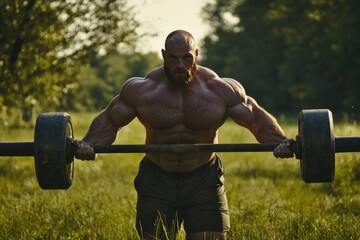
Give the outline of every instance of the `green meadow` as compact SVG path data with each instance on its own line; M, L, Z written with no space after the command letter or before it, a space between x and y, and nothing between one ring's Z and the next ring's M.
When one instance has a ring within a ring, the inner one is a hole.
M230 208L231 224L230 239L360 239L360 153L342 153L336 155L336 174L334 182L323 184L306 184L301 180L299 160L293 159L276 159L269 153L219 153L225 169L225 182ZM32 157L0 157L0 239L14 239L18 240L39 239L138 239L135 227L135 216L136 194L133 183L142 154L100 154L96 161L91 162L75 160L75 176L73 184L68 190L41 190L37 183ZM220 143L241 143L256 142L253 136L246 130L229 121L220 130ZM139 122L135 121L120 131L116 144L142 144L144 137L144 130ZM33 141L34 128L0 130L0 141ZM81 138L86 131L94 114L71 113L76 138ZM360 127L356 122L344 121L334 123L336 136L360 135ZM291 121L282 116L279 120L289 137L294 137L297 133L297 120ZM182 230L176 239L185 239L184 231Z

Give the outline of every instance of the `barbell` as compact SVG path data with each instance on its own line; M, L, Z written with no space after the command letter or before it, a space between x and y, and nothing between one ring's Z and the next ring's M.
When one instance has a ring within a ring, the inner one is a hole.
M74 135L70 115L66 113L41 113L36 120L34 142L0 142L0 156L34 156L35 167L37 179L39 184L42 189L68 189L72 184L74 176L74 153L76 149L73 143ZM298 134L295 139L295 143L291 147L297 159L300 159L301 177L307 183L312 183L333 182L335 174L335 153L342 152L360 152L360 137L335 137L333 131L333 120L331 111L326 109L315 109L313 110L303 110L299 113L298 124ZM174 153L197 152L262 152L273 151L278 144L251 143L245 144L211 144L202 143L198 144L172 144L124 145L96 145L92 146L95 153L142 153L153 152Z

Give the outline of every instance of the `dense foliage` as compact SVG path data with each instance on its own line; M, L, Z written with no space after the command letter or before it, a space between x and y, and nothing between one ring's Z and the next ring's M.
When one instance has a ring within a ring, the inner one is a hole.
M282 111L307 108L329 108L335 111L341 111L352 114L358 112L360 99L360 62L359 58L360 50L360 32L358 28L360 24L360 2L353 0L301 0L297 1L275 0L271 1L229 0L217 0L204 7L204 18L211 24L212 32L205 38L204 45L206 52L204 63L215 70L221 75L232 77L240 81L245 87L250 95L252 95L265 106L274 110Z
M74 81L80 67L89 63L89 59L94 58L99 51L115 47L120 43L133 44L137 36L135 31L139 24L135 19L132 9L128 5L126 0L118 0L80 1L76 0L56 1L34 0L5 0L0 2L0 80L0 107L2 119L1 123L6 124L7 120L6 116L11 115L11 111L18 111L22 114L21 119L30 120L34 107L48 110L63 106L63 101L71 91L74 91L77 86Z
M76 77L75 81L76 91L71 91L63 100L62 109L66 109L78 111L90 111L95 110L97 111L106 107L110 101L119 91L124 81L131 77L144 77L151 69L163 64L157 54L152 52L144 54L134 52L122 53L114 49L108 51L106 55L96 57L91 59L91 64L82 67Z
M327 108L350 116L359 115L360 89L360 61L358 57L360 53L360 33L357 28L360 24L360 2L353 0L302 0L296 1L274 0L270 1L226 0L216 0L208 3L203 10L203 17L211 27L211 33L203 40L201 64L214 69L220 76L233 77L242 83L249 94L257 99L260 104L272 112L296 112L305 108ZM112 0L86 1L74 0L59 1L29 0L5 0L0 3L0 126L17 125L23 121L33 122L39 111L49 111L98 110L105 107L108 102L119 90L121 84L130 76L143 76L152 68L162 63L156 53L142 54L131 51L141 37L136 33L139 25L130 2L125 0Z

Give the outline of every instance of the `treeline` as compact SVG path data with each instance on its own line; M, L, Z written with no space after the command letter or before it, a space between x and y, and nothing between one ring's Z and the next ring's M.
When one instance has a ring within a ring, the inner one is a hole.
M243 84L249 95L253 96L265 107L273 112L292 112L307 108L326 108L351 115L359 113L360 91L360 30L360 2L353 0L301 0L297 1L275 0L270 1L228 0L216 0L207 4L202 11L204 20L210 25L212 30L205 38L201 47L202 57L201 64L213 69L221 76L235 78ZM144 76L152 68L163 63L156 53L143 54L135 51L136 45L143 36L138 35L137 30L141 23L137 21L135 12L128 0L66 1L29 0L25 1L2 0L0 7L0 126L18 125L22 122L32 122L40 111L89 111L104 108L111 98L117 94L123 81L132 76Z
M118 94L121 87L124 82L131 77L145 77L149 71L154 68L159 66L163 63L155 52L145 53L130 52L126 53L121 53L116 49L112 49L102 56L98 56L92 59L89 65L83 66L80 68L78 73L74 82L74 88L77 91L71 91L70 90L60 107L62 109L68 109L74 111L97 111L104 108L109 104L110 100Z
M28 122L33 122L39 112L48 111L93 110L105 107L107 102L118 92L121 82L130 76L143 76L148 69L159 63L158 55L151 53L143 55L135 52L136 43L140 38L136 31L140 24L135 17L134 9L127 0L63 1L29 0L25 1L1 0L0 6L0 127L22 124Z
M220 75L232 77L240 81L245 87L249 95L253 95L263 105L273 110L282 111L291 111L306 108L329 108L334 111L350 114L359 114L360 94L360 2L353 0L300 0L296 1L278 0L269 1L265 0L252 1L248 0L217 0L213 3L208 4L203 12L205 18L212 28L212 32L205 38L203 47L206 52L204 64L216 70Z

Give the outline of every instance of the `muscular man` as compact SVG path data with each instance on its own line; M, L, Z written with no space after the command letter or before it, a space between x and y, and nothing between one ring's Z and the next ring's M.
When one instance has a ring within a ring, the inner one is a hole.
M153 70L144 78L131 78L124 83L120 92L111 102L108 107L95 118L82 141L76 140L75 144L79 148L76 153L76 158L91 160L96 158L91 145L104 145L113 143L119 130L137 117L146 129L146 144L173 144L218 143L218 130L228 117L241 126L249 129L260 143L280 143L274 151L275 157L292 157L293 154L289 148L291 142L273 117L257 104L255 100L246 94L241 84L233 79L221 78L210 69L197 65L198 50L191 34L181 29L168 34L162 54L164 65ZM225 239L230 226L227 200L223 182L224 178L221 162L214 152L191 152L182 154L158 153L147 153L141 162L138 174L134 182L138 194L136 226L140 236L145 238L161 234L156 231L164 225L178 231L180 224L184 223L187 239Z

